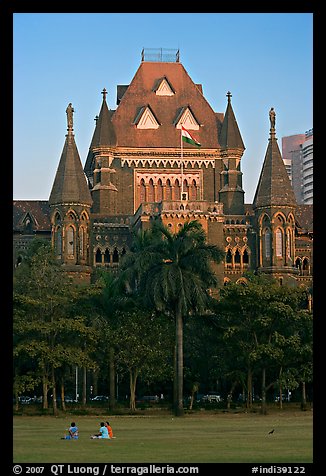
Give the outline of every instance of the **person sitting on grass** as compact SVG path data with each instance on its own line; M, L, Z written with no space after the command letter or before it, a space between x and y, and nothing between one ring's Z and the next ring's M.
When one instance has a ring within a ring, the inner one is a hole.
M68 430L68 435L63 435L65 436L60 439L69 439L67 440L74 439L78 439L79 436L78 431L78 427L77 427L75 422L72 422L70 427Z
M111 427L109 422L107 420L105 426L107 427L109 436L110 439L115 438L117 437L113 436L113 432L112 427Z
M90 437L92 439L101 438L110 439L107 427L106 427L104 422L101 422L100 426L99 433L95 434Z

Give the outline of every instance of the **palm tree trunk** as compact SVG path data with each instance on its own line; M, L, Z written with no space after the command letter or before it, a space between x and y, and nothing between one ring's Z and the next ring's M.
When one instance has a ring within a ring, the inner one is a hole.
M177 309L176 316L176 369L177 373L176 377L177 385L177 404L175 414L177 416L184 416L183 399L183 321L182 314L179 309Z

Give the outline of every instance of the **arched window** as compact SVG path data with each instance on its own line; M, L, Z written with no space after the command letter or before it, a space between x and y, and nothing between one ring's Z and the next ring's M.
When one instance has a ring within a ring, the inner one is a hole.
M70 257L74 256L74 252L75 248L74 243L74 228L71 226L70 225L67 229L67 253Z
M62 252L62 229L59 225L56 229L55 234L55 253L57 256L61 256Z
M193 179L191 184L189 188L189 200L196 200L197 198L197 194L196 181Z
M279 228L278 228L275 233L275 240L276 256L278 257L282 257L283 255L283 237L282 230Z
M229 268L232 264L232 254L230 249L228 249L226 255L226 263Z
M148 202L154 202L154 186L153 181L154 180L150 179L148 187Z
M80 227L79 232L79 253L81 258L84 258L85 254L85 229L84 227Z
M267 229L264 234L264 238L265 256L266 258L270 258L271 254L271 234L269 229Z
M243 253L243 264L247 266L249 263L249 255L247 249L245 249Z
M161 202L163 198L163 193L162 182L160 178L157 183L156 203L157 202Z
M289 228L287 231L287 241L286 245L287 257L291 258L292 241L291 232Z
M98 263L102 263L102 254L100 249L98 248L95 255L95 262Z
M295 261L295 266L299 271L301 275L302 266L302 263L301 258L298 257Z
M302 264L302 268L303 274L307 275L309 272L309 260L306 258L304 258Z
M170 180L168 179L166 182L166 187L165 191L166 196L166 200L172 200L172 188Z
M114 248L114 250L112 258L112 262L115 263L119 263L119 254L117 248Z
M241 259L240 253L238 249L236 249L234 256L234 261L236 265L240 265Z
M174 200L180 200L181 196L181 192L180 185L178 179L176 179L174 185Z
M146 191L145 182L143 178L140 183L140 202L143 203L146 201Z
M104 258L104 263L108 264L109 262L110 264L110 251L107 249L105 249Z

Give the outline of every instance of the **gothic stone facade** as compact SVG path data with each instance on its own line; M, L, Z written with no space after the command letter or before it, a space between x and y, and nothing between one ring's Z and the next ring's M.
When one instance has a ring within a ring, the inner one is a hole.
M115 110L109 110L106 100L107 90L102 90L103 98L84 168L81 162L75 140L72 104L67 107L67 132L64 146L48 202L44 201L14 201L14 266L18 266L29 241L36 236L43 236L51 240L55 253L65 268L79 282L90 282L94 268L101 267L116 270L123 255L130 246L133 230L149 228L152 221L158 219L175 231L188 220L199 220L207 234L207 240L225 249L225 261L215 268L221 285L231 281L241 281L246 270L258 270L272 274L282 283L310 285L312 278L312 206L297 206L277 143L274 117L270 117L270 131L266 153L253 204L245 204L242 183L241 161L245 148L231 103L231 94L227 93L226 112L214 112L204 96L202 85L193 82L178 58L175 62L142 62L130 84L117 86L117 106ZM201 143L201 148L185 143L181 148L181 125Z

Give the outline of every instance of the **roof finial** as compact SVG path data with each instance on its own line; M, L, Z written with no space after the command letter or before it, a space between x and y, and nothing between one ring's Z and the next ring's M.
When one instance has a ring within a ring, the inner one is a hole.
M273 107L272 106L269 112L270 126L270 131L275 133L275 129L276 115L275 111Z
M107 100L106 99L107 92L106 88L103 88L102 92L103 96L103 101Z
M231 101L231 99L232 95L230 91L228 91L226 95L228 99L228 103L232 102Z
M73 130L73 118L74 108L72 107L72 103L69 103L66 109L67 119L67 128L68 132Z

